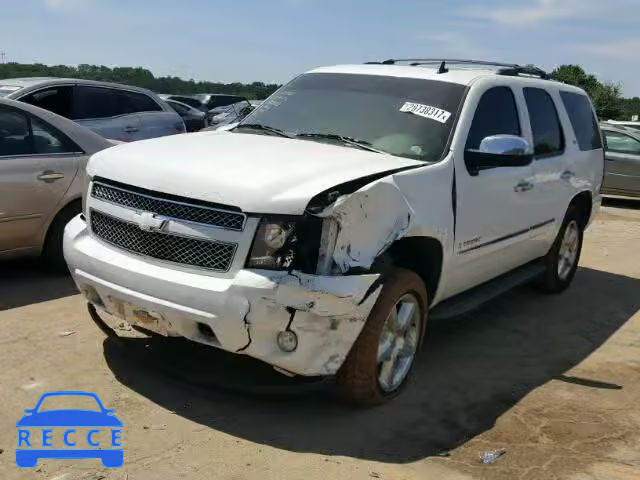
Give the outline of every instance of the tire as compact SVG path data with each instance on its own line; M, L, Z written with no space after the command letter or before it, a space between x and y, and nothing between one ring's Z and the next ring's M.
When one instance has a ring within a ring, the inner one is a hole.
M544 262L546 269L540 281L539 285L545 292L556 294L563 292L568 288L574 277L578 267L583 241L584 226L578 211L574 206L570 206L566 214L563 224L553 245L548 254L544 258ZM575 234L575 240L574 241L571 232ZM568 247L570 252L566 253Z
M71 219L81 213L81 202L73 202L61 210L56 216L51 224L47 233L42 255L45 265L50 271L61 274L68 274L68 268L63 255L63 241L64 229Z
M428 304L426 289L422 280L417 274L409 270L394 267L390 273L360 335L356 341L337 375L336 382L336 390L339 397L348 403L360 406L370 406L383 403L398 394L406 384L412 369L417 351L421 344L426 322ZM392 322L387 322L391 317L392 309L411 309L410 305L415 305L416 313L409 317L411 324L407 326L406 333L402 334L401 328L391 329ZM379 359L379 347L384 334L390 341L393 346L386 349L393 353L402 346L394 363L393 359L384 362ZM402 368L403 375L398 374L399 382L388 382L385 386L381 379L390 377L382 372L391 371L396 365ZM406 346L406 353L413 350L409 363L405 365L409 357L401 355ZM397 339L401 335L405 335L404 341Z

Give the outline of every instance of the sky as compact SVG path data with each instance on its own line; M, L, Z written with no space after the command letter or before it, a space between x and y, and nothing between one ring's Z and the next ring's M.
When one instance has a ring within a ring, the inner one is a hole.
M0 3L0 51L4 51L8 61L77 65L83 63L117 66L144 66L155 74L224 82L241 81L283 82L301 72L317 66L407 57L475 58L526 64L533 63L549 70L563 63L577 63L603 80L620 82L625 96L640 96L640 0L241 0L25 0L17 1L5 0Z

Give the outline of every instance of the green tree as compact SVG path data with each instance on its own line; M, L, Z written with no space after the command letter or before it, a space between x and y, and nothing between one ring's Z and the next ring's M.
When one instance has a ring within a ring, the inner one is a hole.
M551 74L552 78L558 81L577 86L585 90L591 98L598 115L602 120L617 119L623 117L623 102L620 85L615 83L610 82L602 83L594 74L588 74L583 68L578 65L562 65L554 70Z
M631 120L634 115L640 115L640 97L635 97L627 99L623 99L622 104L623 115L623 119L627 120Z
M159 93L187 94L206 93L224 93L244 96L249 99L265 99L280 86L276 84L265 84L261 82L254 82L250 84L234 83L226 84L217 82L186 80L174 76L160 77L155 77L150 70L140 67L119 67L111 68L101 65L80 64L76 67L63 65L49 66L42 64L29 64L9 63L0 65L0 79L26 77L61 77L105 81L126 84L146 88Z

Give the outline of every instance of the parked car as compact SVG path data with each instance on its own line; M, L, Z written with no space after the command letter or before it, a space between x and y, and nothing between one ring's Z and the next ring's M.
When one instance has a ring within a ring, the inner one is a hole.
M610 123L605 123L601 125L605 140L605 154L606 164L605 177L601 193L615 195L640 197L640 131L628 128L611 125Z
M225 124L239 122L252 112L255 108L246 100L229 105L215 108L209 111L208 116L208 123L213 127Z
M185 132L185 126L180 116L154 93L143 89L111 83L72 79L49 78L0 79L0 96L34 105L51 111L87 127L106 138L127 142L175 134Z
M215 108L230 105L242 101L246 101L245 97L225 94L195 94L193 95L166 95L165 98L182 102L199 109L205 112L207 112Z
M42 254L49 265L58 270L67 270L62 254L62 238L64 227L71 218L81 212L81 195L84 188L84 167L89 156L112 145L109 141L80 125L50 112L21 102L0 99L0 259L12 257Z
M607 123L617 127L622 127L632 129L638 131L640 131L640 121L620 121L609 120Z
M207 114L196 108L184 103L167 98L166 103L174 109L181 117L184 122L188 132L193 132L198 131L208 126Z
M600 130L591 102L582 89L552 81L538 68L461 61L395 60L374 64L337 66L315 69L292 80L231 131L201 133L127 145L96 154L90 161L85 219L75 218L65 232L65 255L79 289L86 295L95 320L97 309L161 334L183 337L230 352L252 356L291 376L334 376L338 393L348 401L366 405L383 402L398 393L406 382L423 339L427 319L457 317L514 286L534 280L547 292L558 293L568 288L576 274L584 232L599 207L604 161Z

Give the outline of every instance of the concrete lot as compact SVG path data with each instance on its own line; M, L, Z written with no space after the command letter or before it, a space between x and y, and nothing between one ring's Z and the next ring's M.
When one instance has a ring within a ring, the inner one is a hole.
M251 384L272 377L251 363L201 348L188 357L184 343L140 339L114 340L106 337L90 320L83 303L68 279L46 276L30 261L0 265L0 420L0 478L5 479L278 479L515 479L628 480L640 478L640 202L616 202L605 208L587 234L580 270L571 289L561 296L546 296L524 286L464 319L430 328L428 344L416 367L414 381L404 394L388 405L370 410L353 410L335 403L322 386L306 387L288 395L262 395L224 391L211 385L228 382ZM114 470L103 469L98 460L43 460L35 469L19 470L14 463L17 434L15 423L44 391L75 390L96 391L107 408L113 408L124 424L125 467ZM478 458L483 451L505 448L507 453L492 465L483 465Z

